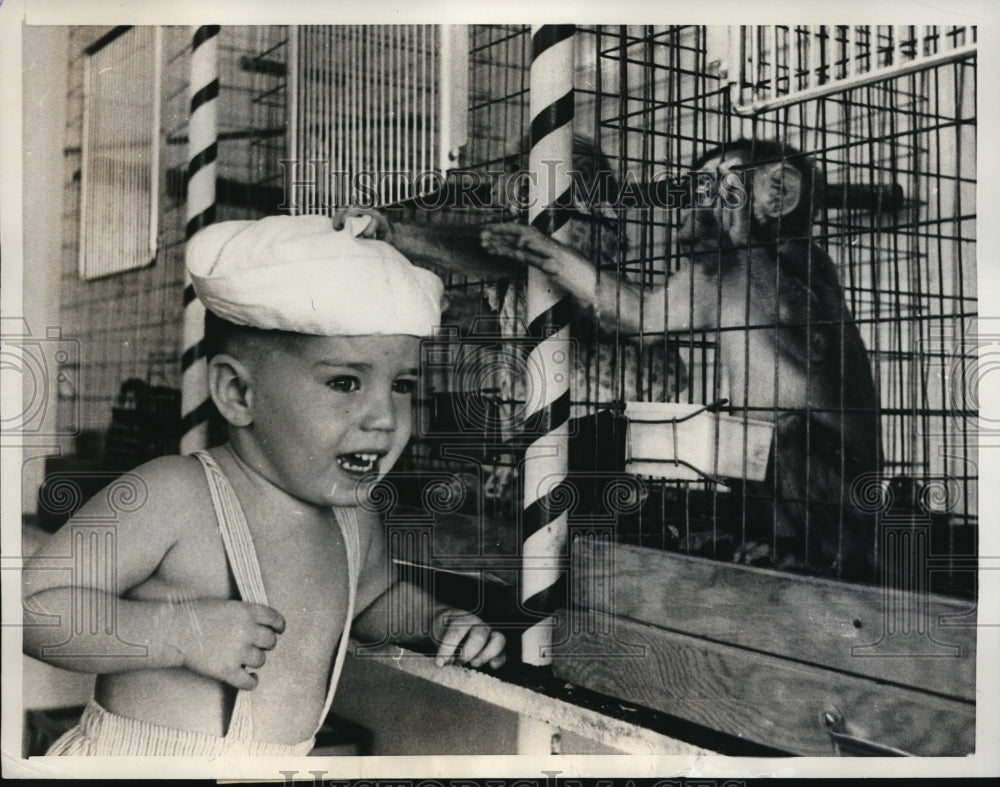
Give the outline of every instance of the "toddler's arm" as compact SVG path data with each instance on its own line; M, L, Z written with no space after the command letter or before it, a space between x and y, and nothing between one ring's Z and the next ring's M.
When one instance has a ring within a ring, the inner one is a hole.
M187 469L177 465L188 460L172 457L152 462L132 472L149 495L143 508L134 512L111 511L104 493L99 493L25 562L23 577L24 619L23 652L59 667L81 672L106 673L134 670L185 667L242 689L254 689L258 680L242 667L259 668L264 662L264 651L273 648L285 622L269 607L228 600L187 598L159 602L124 598L129 591L151 577L191 520L180 501L187 499L177 485ZM74 527L88 520L114 524L111 539L86 538L86 527ZM108 567L97 571L86 567Z
M436 658L438 666L453 662L479 667L486 664L495 669L505 662L505 637L473 613L451 607L437 601L422 589L408 582L396 582L377 598L354 620L353 633L362 640L376 642L391 641L401 645L420 645L429 640L436 645ZM390 614L410 615L415 609L426 613L425 620L390 621ZM413 636L386 637L388 631L413 632Z
M362 610L355 618L351 633L366 642L392 641L402 645L421 645L430 640L435 644L438 666L454 661L476 667L486 664L495 669L505 662L505 636L494 630L475 614L440 603L424 590L408 582L393 582L394 570L389 563L382 524L377 515L358 509L358 517L362 532L371 535L358 586L357 608ZM414 632L413 636L388 637L389 631ZM412 617L413 611L420 611L424 618L418 621ZM392 614L406 619L390 620Z

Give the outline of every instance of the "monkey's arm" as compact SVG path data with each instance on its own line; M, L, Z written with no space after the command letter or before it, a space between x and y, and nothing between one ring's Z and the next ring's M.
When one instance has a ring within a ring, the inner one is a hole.
M573 249L545 235L535 228L516 224L497 224L483 229L481 233L483 247L492 254L527 263L551 276L557 284L574 298L580 307L595 315L602 330L608 333L616 328L624 334L650 336L650 340L665 331L701 330L711 326L708 316L712 313L703 302L706 293L716 291L713 283L697 279L707 279L701 267L684 260L679 270L669 277L668 285L644 289L633 282L619 281L608 275L599 278L592 263Z
M390 241L403 255L416 264L431 264L471 277L488 280L510 278L517 270L507 261L486 253L481 244L480 237L483 227L474 225L457 226L433 225L424 225L396 223Z
M552 239L533 227L516 224L498 224L481 229L480 238L482 248L496 259L505 259L526 263L549 275L558 285L587 309L595 309L598 305L599 290L596 270L590 262L570 247Z
M508 278L515 272L510 262L487 253L480 242L480 234L485 225L446 225L416 224L389 221L384 214L374 209L358 208L346 208L334 215L333 224L335 229L340 229L350 217L371 217L371 222L360 232L360 237L383 240L390 243L414 264L436 266L467 276L488 280Z

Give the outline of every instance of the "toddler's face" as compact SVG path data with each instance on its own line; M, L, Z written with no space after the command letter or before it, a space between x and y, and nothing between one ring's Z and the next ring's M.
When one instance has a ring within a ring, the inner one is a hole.
M248 431L266 465L260 470L272 481L297 498L319 505L355 505L360 503L358 481L366 475L386 473L397 461L411 434L412 400L416 388L419 339L411 335L346 337L299 336L270 350L252 365L250 391L253 422Z

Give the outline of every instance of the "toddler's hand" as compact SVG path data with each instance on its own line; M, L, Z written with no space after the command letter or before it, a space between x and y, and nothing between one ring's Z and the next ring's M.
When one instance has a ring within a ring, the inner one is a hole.
M474 614L455 609L447 609L436 616L433 628L436 642L439 643L436 660L439 667L453 660L476 668L488 663L492 669L500 668L505 661L505 637L500 632L492 631L488 625Z
M285 625L283 617L271 607L231 600L201 599L178 605L174 610L183 616L176 645L182 654L184 666L196 672L226 683L238 689L251 690L258 685L257 675L246 670L262 668L266 659L265 652L274 648L279 634L283 632Z

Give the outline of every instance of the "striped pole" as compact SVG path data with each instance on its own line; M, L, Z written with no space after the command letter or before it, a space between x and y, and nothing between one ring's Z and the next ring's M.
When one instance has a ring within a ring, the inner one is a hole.
M538 666L551 664L553 614L564 602L558 590L566 585L559 579L566 562L567 513L553 513L554 489L567 477L568 463L569 380L571 376L568 297L543 273L529 266L526 297L526 312L529 338L535 340L527 362L528 387L527 420L531 434L537 435L527 447L523 464L524 496L521 601L527 611L547 614L523 633L522 662ZM558 240L566 241L569 199L574 107L573 72L573 25L544 25L533 27L530 87L531 146L528 167L537 177L529 192L529 223Z
M189 150L186 239L190 240L199 230L215 221L216 207L217 111L219 84L217 69L217 42L220 26L193 26L190 87ZM180 446L181 453L187 453L207 446L210 405L206 363L203 346L205 309L196 296L190 278L185 271L182 371L182 434Z

